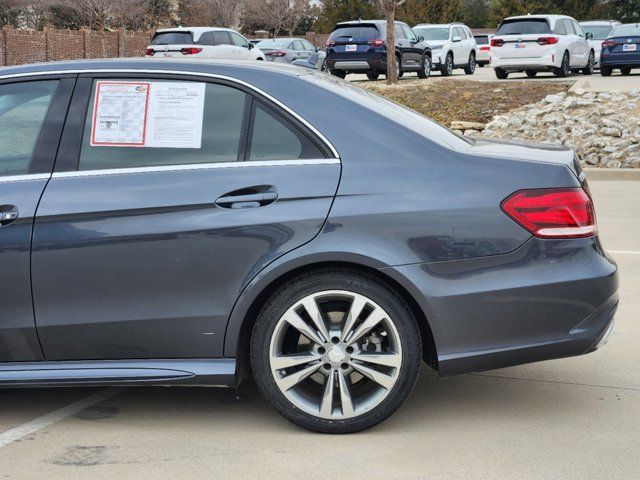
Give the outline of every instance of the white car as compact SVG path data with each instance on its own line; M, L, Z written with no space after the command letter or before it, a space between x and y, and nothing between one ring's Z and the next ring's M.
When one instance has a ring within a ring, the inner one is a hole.
M562 77L570 76L574 70L581 70L586 75L591 75L595 67L595 53L593 47L589 44L590 34L585 34L581 26L571 17L559 15L529 15L507 18L501 23L495 36L491 42L490 57L492 66L498 79L506 79L511 72L526 72L527 76L534 77L540 71L551 71L556 75Z
M475 40L471 31L465 24L419 24L412 28L417 35L424 37L424 41L428 43L432 51L432 70L440 70L442 76L450 76L455 68L463 68L466 74L470 75L474 73L476 66L477 45Z
M175 28L158 30L155 34L150 45L146 50L146 57L184 57L222 59L251 60L265 60L265 55L242 35L234 30L223 28L203 27Z
M490 42L494 35L492 34L475 34L474 37L476 41L477 46L476 57L476 62L479 67L483 67L489 64L490 60L489 56L490 48Z
M594 21L587 21L579 22L580 25L587 34L591 34L593 38L589 40L589 42L595 53L595 64L596 68L600 68L600 56L602 49L602 43L609 35L615 27L622 23L618 21L606 20L596 20Z

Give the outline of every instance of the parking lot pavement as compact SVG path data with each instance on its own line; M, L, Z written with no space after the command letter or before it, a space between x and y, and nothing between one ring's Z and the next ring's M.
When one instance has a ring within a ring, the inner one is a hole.
M589 76L585 76L581 74L575 74L568 78L559 78L551 73L539 73L536 78L530 79L523 73L510 74L508 80L498 80L492 68L486 66L482 68L477 68L473 75L465 75L464 70L454 70L454 74L450 77L442 77L439 72L434 72L431 78L425 81L441 80L445 81L450 80L468 80L482 82L503 82L507 83L511 81L522 80L529 82L540 82L547 81L576 83L576 87L580 86L582 88L589 91L626 91L636 89L640 89L640 71L634 70L630 76L623 76L617 73L610 77L603 77L597 72L593 75ZM368 81L367 76L358 74L359 75L348 75L347 80L355 82L364 82ZM406 73L401 80L416 80L417 77L415 73ZM384 82L384 75L378 81Z
M640 232L640 182L591 182L603 243L620 265L622 300L613 336L604 348L589 355L439 380L426 366L410 399L390 420L367 432L346 436L311 434L284 421L262 400L252 383L243 388L239 399L233 390L180 388L132 388L0 448L0 479L134 479L241 478L314 479L362 477L369 479L542 479L637 479L640 468L640 370L637 363L640 338ZM0 445L5 431L95 394L95 389L0 390Z

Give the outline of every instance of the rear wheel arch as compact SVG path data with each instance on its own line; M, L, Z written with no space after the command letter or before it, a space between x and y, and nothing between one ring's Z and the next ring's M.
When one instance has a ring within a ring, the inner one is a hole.
M328 268L349 270L373 276L379 281L396 290L410 308L417 319L423 346L422 359L436 370L438 369L437 352L435 340L430 324L425 313L413 296L401 282L375 267L361 263L334 261L326 261L305 265L286 271L259 288L260 292L255 296L240 318L242 323L235 339L236 347L235 357L237 364L236 368L238 385L245 378L250 375L250 347L251 335L259 313L262 307L279 287L297 276Z

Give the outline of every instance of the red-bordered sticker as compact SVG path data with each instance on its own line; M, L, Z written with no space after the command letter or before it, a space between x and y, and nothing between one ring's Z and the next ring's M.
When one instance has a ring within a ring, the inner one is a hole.
M97 81L92 122L91 145L96 146L129 147L144 147L146 143L149 114L149 105L151 82L131 82Z

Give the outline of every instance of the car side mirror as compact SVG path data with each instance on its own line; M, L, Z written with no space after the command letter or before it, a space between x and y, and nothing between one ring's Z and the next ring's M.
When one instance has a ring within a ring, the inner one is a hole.
M417 40L418 42L422 42L424 41L424 37L420 35L418 37L417 35Z
M254 48L254 44L249 42L247 46L248 49L251 50Z
M587 32L585 36L586 39L589 40L593 39L594 37L593 33L589 32Z
M315 47L314 51L317 52L319 52L319 48L317 47Z

